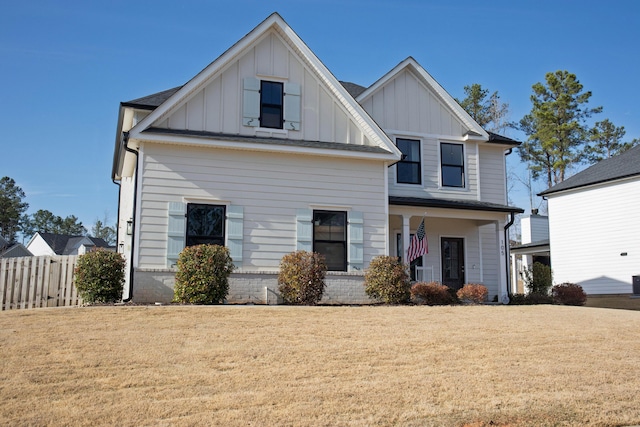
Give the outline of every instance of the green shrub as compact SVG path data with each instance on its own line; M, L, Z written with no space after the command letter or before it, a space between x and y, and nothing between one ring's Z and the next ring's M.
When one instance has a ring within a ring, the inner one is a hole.
M102 303L115 302L121 300L123 291L125 270L125 261L121 254L103 250L99 250L79 256L75 270L75 284L78 291L84 302L91 303Z
M553 301L557 304L576 306L583 306L586 302L587 296L583 289L580 285L565 282L552 288L552 293Z
M525 286L530 294L548 295L552 285L552 272L551 267L543 264L539 262L535 262L532 266L524 270L524 276Z
M418 282L413 285L410 291L412 299L416 304L437 305L449 305L454 304L457 302L450 291L450 288L437 282Z
M514 294L510 295L509 305L528 305L549 304L553 304L553 298L550 296L541 294L532 293L528 294Z
M484 303L487 299L488 295L488 289L484 285L478 284L465 284L462 288L457 291L457 295L458 299L464 302L468 302L476 304Z
M285 255L280 262L280 269L278 277L278 286L279 292L285 302L289 304L314 305L318 303L322 298L325 287L325 279L327 267L323 255L313 252L309 252L301 250Z
M410 296L410 279L407 266L400 261L398 257L390 256L378 256L372 260L365 274L365 293L371 298L379 300L385 303L392 304L404 303L408 301Z
M228 248L217 245L198 245L187 247L180 253L177 265L177 270L174 289L174 302L190 304L221 304L227 296L229 288L228 279L234 268Z

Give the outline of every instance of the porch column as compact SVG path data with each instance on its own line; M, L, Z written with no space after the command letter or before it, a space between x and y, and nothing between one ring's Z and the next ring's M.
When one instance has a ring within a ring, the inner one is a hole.
M407 256L407 252L409 248L410 242L410 220L411 216L403 215L402 218L402 238L403 244L402 259L403 263L408 263Z
M507 250L504 238L504 221L495 221L496 233L496 241L498 246L497 249L499 260L498 259L499 297L499 301L505 304L508 304L508 291L507 287L508 279L506 271L507 271L506 252Z
M511 293L513 294L517 293L518 274L517 265L517 255L513 253L510 254L511 264L511 275L512 279L511 284Z

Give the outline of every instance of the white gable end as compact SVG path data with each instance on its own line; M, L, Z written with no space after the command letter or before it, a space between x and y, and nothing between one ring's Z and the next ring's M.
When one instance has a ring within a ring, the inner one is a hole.
M274 24L268 27L264 33L252 39L253 32L199 74L155 111L134 130L140 132L149 128L156 128L185 131L219 133L230 135L283 138L290 140L316 141L381 147L391 154L399 155L395 147L373 121L284 22L276 15ZM282 85L284 91L282 111L284 120L281 128L260 127L260 82L272 82ZM247 38L251 41L240 49L233 50Z

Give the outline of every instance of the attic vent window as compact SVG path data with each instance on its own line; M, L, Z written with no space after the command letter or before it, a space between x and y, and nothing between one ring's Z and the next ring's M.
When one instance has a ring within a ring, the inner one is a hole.
M266 81L261 81L260 92L260 127L282 129L283 127L283 83Z
M259 80L255 78L245 78L243 85L243 126L300 131L301 119L301 89L299 84L287 82L283 83L264 80Z

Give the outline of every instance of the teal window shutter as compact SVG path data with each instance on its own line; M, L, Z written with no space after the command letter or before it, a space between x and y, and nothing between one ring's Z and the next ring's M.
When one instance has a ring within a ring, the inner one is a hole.
M170 268L176 266L180 252L184 249L185 245L186 208L186 204L181 202L169 202L168 211L168 228L167 251L167 266Z
M234 264L238 268L242 266L243 250L243 224L244 218L242 206L229 205L227 209L227 246Z
M313 211L308 209L299 209L297 212L296 222L297 220L297 233L296 237L297 241L297 250L303 250L311 252L313 249L312 238L313 240L313 225L312 223Z
M285 83L284 112L284 129L291 130L300 130L301 122L301 88L299 84L291 83Z
M348 213L348 233L349 239L348 262L348 271L361 271L364 267L364 257L363 253L364 239L364 226L363 213L353 211Z
M255 78L245 78L243 81L243 125L247 126L258 127L260 123L260 81Z

